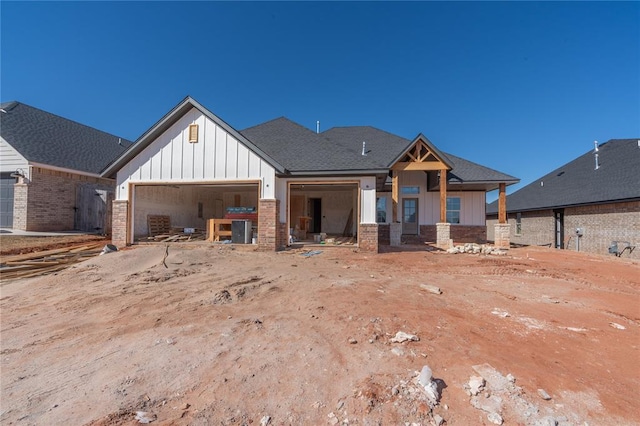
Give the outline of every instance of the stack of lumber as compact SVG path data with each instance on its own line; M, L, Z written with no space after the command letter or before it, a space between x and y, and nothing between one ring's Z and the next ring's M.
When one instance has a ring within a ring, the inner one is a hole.
M140 241L155 242L176 242L199 241L204 241L206 237L206 233L205 230L194 228L192 233L185 233L183 228L171 228L170 230L166 230L166 232L156 235L152 235L148 237L140 238Z
M5 256L0 259L0 280L4 280L33 277L48 274L62 270L73 264L97 255L101 252L105 244L104 242L97 242L63 248L11 256Z

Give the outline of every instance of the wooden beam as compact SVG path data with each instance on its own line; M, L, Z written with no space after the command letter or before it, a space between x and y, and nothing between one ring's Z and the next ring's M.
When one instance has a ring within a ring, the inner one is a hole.
M498 216L499 224L503 224L507 222L506 217L506 183L499 183L499 197Z
M429 171L440 170L445 166L442 162L438 161L427 161L423 162L398 162L392 166L392 170L405 171Z
M446 223L446 212L447 190L446 186L447 182L447 169L441 169L440 172L440 223Z
M398 177L398 173L395 169L392 172L392 223L396 223L397 221L398 202L399 198Z

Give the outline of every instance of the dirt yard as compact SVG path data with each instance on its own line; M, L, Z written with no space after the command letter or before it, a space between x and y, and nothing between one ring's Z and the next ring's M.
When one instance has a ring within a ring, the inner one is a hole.
M505 256L438 253L419 249L374 255L327 247L319 254L305 258L300 250L260 254L242 246L195 244L172 244L165 260L165 245L140 246L89 259L53 276L1 282L1 425L134 425L147 420L154 425L398 425L410 424L488 425L501 419L508 425L640 425L640 262L543 248L514 248ZM430 366L441 397L434 409L416 378L425 365ZM419 341L390 342L399 330L418 337ZM468 389L471 376L487 378L484 389ZM437 295L424 285L438 286L443 292Z

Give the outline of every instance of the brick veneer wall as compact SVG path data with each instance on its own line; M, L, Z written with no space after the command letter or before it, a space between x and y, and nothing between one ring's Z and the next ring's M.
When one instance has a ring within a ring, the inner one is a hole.
M487 236L487 227L482 225L460 225L452 224L450 227L450 238L456 243L482 243L486 242ZM432 242L436 242L437 238L437 225L420 225L420 235L411 239L417 243Z
M31 167L28 184L17 184L14 191L14 228L31 231L59 231L74 230L76 196L76 186L87 183L103 185L115 189L114 180L98 178L36 167ZM15 198L16 191L19 198Z
M378 243L378 224L360 224L359 228L358 241L358 246L361 250L366 251L377 253L379 248Z
M628 249L623 256L640 259L640 201L634 202L628 202L565 208L564 213L565 236L573 235L576 228L582 228L584 233L580 240L580 250L593 253L608 254L608 249L613 241L628 241L637 248L629 255ZM575 239L573 236L566 249L576 250Z
M283 249L285 248L288 242L288 234L286 228L286 223L279 222L278 225L278 233L277 237L276 244L278 250Z
M29 184L23 183L18 183L14 185L14 199L13 222L13 228L20 230L27 230L28 199Z
M378 224L378 244L381 245L390 245L390 224Z
M564 213L565 241L567 245L566 249L576 250L574 231L579 227L583 229L584 235L580 239L580 251L603 254L608 254L608 248L612 241L628 241L638 247L633 253L625 252L624 257L640 258L640 201L624 202L565 208ZM527 245L548 245L554 248L555 242L555 217L552 209L533 212L522 212L521 227L521 234L515 234L516 226L516 214L511 212L508 216L508 221L511 226L511 232L510 237L511 243ZM487 236L490 241L494 241L493 226L497 222L497 218L490 217L487 221Z
M128 242L127 236L128 222L127 224L128 214L128 200L114 200L112 204L112 243L118 247L126 246Z
M522 212L521 232L516 234L516 213L509 213L507 217L507 221L510 226L510 243L518 245L547 245L554 246L555 238L555 220L553 210L543 210L532 212ZM494 225L498 223L497 216L487 220L487 237L488 241L495 242L495 229Z
M279 200L271 199L260 199L258 209L258 250L265 251L275 251L283 248L284 230L278 220Z

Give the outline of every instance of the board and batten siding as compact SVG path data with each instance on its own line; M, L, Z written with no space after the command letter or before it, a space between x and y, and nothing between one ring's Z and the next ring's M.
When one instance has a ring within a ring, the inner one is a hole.
M172 184L181 183L230 183L242 181L261 181L261 198L271 199L275 198L275 169L232 135L202 113L197 108L193 108L117 172L117 200L128 200L129 184L162 183ZM189 124L198 124L198 143L189 143Z
M427 192L427 175L420 171L408 171L399 174L399 191L398 216L401 217L402 198L419 198L419 224L424 225L433 225L439 222L440 218L440 195L439 191ZM484 191L457 191L449 189L446 196L453 197L460 197L461 201L460 225L485 225L485 205L486 195ZM420 195L402 195L402 186L415 186L419 187ZM387 213L388 220L390 220L390 212ZM390 205L390 201L386 204Z
M4 139L0 137L0 172L14 172L18 169L22 169L26 173L28 173L28 161Z

